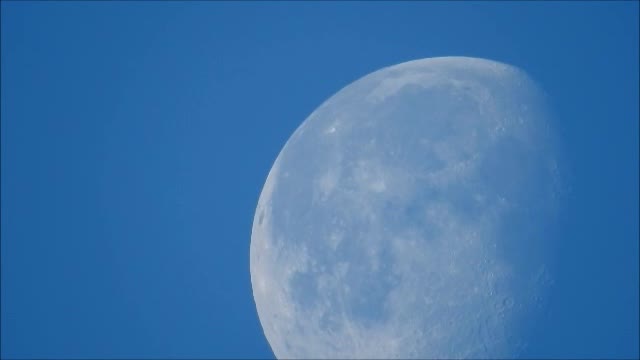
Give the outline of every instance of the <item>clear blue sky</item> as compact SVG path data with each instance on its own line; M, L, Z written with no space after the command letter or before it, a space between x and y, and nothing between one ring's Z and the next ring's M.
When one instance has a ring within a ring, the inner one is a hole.
M1 181L1 357L268 358L273 356L262 332L253 301L249 273L249 245L252 220L258 196L272 162L291 133L322 101L350 82L378 68L418 58L451 55L483 57L512 64L527 71L549 94L571 168L570 189L557 256L560 261L548 315L543 319L531 353L563 357L639 357L638 267L639 75L638 2L449 3L443 2L364 3L80 2L1 2Z

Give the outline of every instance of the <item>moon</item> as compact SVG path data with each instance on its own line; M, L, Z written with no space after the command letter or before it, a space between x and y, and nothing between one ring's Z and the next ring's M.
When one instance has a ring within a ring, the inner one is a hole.
M271 168L259 199L253 222L250 249L250 271L254 299L265 336L277 358L513 358L526 349L529 330L544 307L552 282L551 264L553 237L550 232L558 212L560 185L557 144L543 92L521 69L491 60L463 57L440 57L410 61L378 70L346 86L317 108L289 138Z

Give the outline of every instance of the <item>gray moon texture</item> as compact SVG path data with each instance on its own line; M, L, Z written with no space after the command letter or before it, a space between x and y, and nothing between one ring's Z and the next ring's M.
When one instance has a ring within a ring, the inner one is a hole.
M558 211L559 176L558 151L543 94L523 70L484 58L442 57L410 61L373 72L343 88L314 111L289 138L272 166L261 193L253 222L250 251L251 282L258 315L266 337L277 358L511 358L519 356L530 342L528 332L543 308L552 283L550 230Z

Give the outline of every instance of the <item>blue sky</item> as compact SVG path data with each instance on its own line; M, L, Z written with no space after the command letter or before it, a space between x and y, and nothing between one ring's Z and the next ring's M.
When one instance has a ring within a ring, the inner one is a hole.
M563 357L639 357L638 102L638 2L544 2L540 3L380 2L227 3L223 2L1 2L1 8L1 171L1 357L6 358L115 358L273 358L262 332L252 297L249 270L249 244L253 212L268 170L290 134L321 102L347 84L378 68L418 58L453 55L482 57L512 64L527 71L549 94L570 169L570 186L557 253L559 264L548 314L542 319L530 354Z

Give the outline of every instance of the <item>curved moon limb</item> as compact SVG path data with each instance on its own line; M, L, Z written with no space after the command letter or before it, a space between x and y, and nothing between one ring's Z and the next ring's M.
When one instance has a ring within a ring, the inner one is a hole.
M260 322L277 358L513 358L526 346L526 332L550 283L548 240L544 235L557 210L558 178L557 151L541 93L526 74L514 67L482 58L444 57L411 61L373 72L342 89L313 112L287 141L270 171L259 200L253 224L250 252L251 280Z

